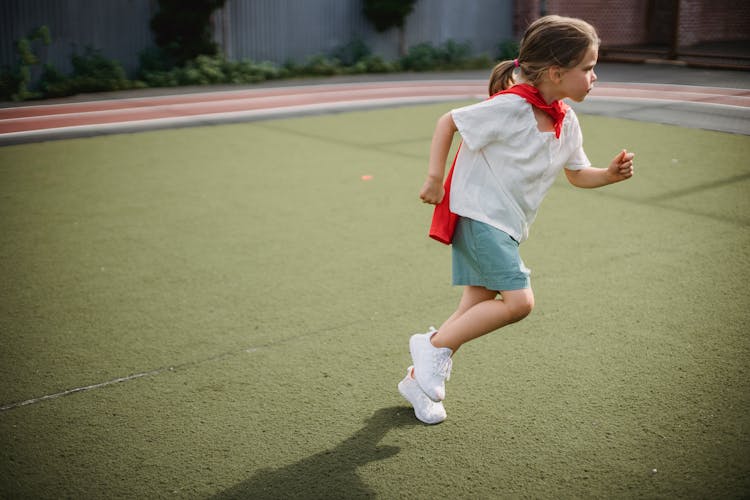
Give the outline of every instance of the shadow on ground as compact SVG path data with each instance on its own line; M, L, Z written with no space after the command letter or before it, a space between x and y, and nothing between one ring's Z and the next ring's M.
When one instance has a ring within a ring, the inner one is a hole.
M368 419L364 427L334 448L316 454L284 467L276 469L262 469L250 478L213 497L215 499L261 498L265 499L314 498L375 498L375 493L360 478L355 469L368 463L392 457L400 452L400 447L377 445L387 432L394 428L418 425L411 409L403 406L395 406L378 410Z

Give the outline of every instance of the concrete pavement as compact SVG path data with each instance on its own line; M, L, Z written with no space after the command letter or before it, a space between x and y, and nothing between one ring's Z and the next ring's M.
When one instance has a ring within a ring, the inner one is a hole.
M701 69L663 64L622 64L613 63L597 65L597 72L600 82L615 82L644 83L646 88L651 87L650 95L624 98L616 96L601 97L594 95L582 103L574 105L577 112L674 125L750 135L750 72L742 71ZM732 94L742 98L744 105L727 105L717 100L702 101L690 98L689 94L697 95L709 89L733 89ZM661 88L663 84L684 86L685 96L681 99L673 99L665 95Z

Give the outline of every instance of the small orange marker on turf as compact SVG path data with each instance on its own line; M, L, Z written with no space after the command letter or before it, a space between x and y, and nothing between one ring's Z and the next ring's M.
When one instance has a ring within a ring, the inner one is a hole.
M373 179L373 176L371 175L362 175L361 178L364 181L369 181Z

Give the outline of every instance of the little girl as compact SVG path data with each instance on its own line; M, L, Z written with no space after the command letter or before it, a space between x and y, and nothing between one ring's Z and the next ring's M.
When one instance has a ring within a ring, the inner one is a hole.
M519 244L525 240L543 198L562 168L571 184L584 188L600 187L630 178L633 174L633 154L623 149L606 169L592 168L582 146L582 135L576 115L561 99L583 102L597 78L593 70L598 57L599 38L594 28L583 20L556 16L545 16L531 24L522 38L518 59L498 63L491 75L488 100L451 111L438 119L431 146L428 175L419 195L423 202L436 205L431 236L445 243L452 243L453 284L465 287L457 309L438 329L411 336L409 345L413 363L398 386L400 392L413 406L418 419L431 425L445 420L445 381L449 378L453 354L466 342L525 318L534 307L534 296L530 287L529 272L519 255ZM445 163L456 131L462 136L462 142L444 186Z

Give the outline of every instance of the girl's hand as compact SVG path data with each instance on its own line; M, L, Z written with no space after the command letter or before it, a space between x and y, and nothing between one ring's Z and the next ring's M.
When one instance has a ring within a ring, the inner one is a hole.
M442 200L445 194L442 182L432 177L428 177L423 186L420 192L420 197L423 202L435 205L439 204Z
M633 163L634 153L630 153L623 149L613 160L607 169L607 173L612 183L628 179L633 176L634 170Z

